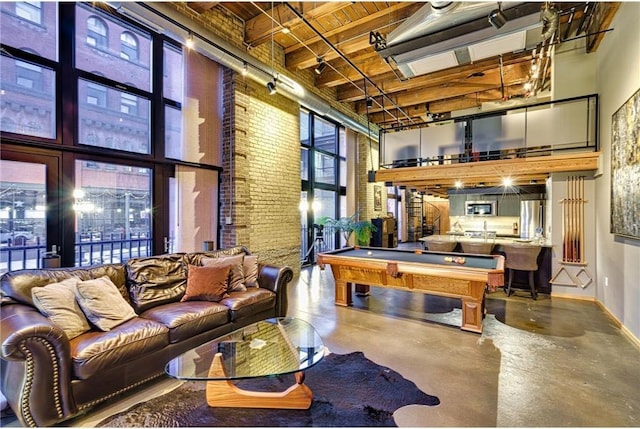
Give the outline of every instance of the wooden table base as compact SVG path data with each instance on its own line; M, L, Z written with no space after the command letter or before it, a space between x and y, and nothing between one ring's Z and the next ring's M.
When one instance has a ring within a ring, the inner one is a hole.
M206 388L206 403L211 407L263 408L294 409L307 409L311 406L313 395L310 389L304 383L304 373L299 371L296 375L296 384L281 392L263 392L240 389L228 380L215 380L207 381ZM226 376L224 370L221 353L217 353L212 362L209 373L212 378L221 378Z

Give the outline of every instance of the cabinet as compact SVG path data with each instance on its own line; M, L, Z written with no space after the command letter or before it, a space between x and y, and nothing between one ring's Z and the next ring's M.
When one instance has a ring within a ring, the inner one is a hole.
M466 196L463 194L457 195L452 193L449 197L449 216L465 216L465 208Z
M391 217L387 217L385 218L379 218L371 219L371 221L376 228L376 231L372 233L371 242L371 246L376 247L393 248L397 247L397 223L395 218Z
M505 216L518 217L520 214L520 197L515 194L505 194L498 199L497 207L498 211L498 216Z

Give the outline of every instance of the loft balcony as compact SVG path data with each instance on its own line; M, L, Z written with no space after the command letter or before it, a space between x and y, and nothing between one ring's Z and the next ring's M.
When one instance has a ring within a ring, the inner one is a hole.
M542 183L554 172L597 171L600 154L597 141L597 95L569 99L535 104L457 118L382 133L380 137L380 169L375 172L375 182L384 182L388 186L400 186L437 195L446 196L448 188L456 188L456 182L461 182L464 187L500 186L504 178L510 178L514 186Z

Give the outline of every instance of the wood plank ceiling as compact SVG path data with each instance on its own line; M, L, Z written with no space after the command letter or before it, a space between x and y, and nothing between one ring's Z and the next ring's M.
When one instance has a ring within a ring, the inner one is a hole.
M250 48L273 41L284 48L286 67L292 71L316 69L321 58L327 65L323 72L315 75L315 84L318 89L335 88L339 102L352 103L355 110L368 116L369 121L385 129L448 118L452 111L476 107L484 103L526 98L549 89L552 71L551 56L545 55L550 46L557 47L570 40L583 39L586 53L595 51L608 29L620 3L613 2L501 3L501 10L513 20L521 10L542 14L542 8L553 7L559 16L557 29L551 37L536 44L534 48L510 52L407 78L401 72L386 48L385 38L414 16L433 6L469 7L470 3L440 2L386 2L364 1L342 2L304 2L187 2L197 13L204 13L213 8L223 8L244 21L244 45ZM491 28L486 14L456 20L444 13L440 19L442 23L436 30L410 40L406 44L423 43L419 47L428 46L428 41L443 42L461 35L465 31ZM481 2L490 9L499 7L499 3ZM538 79L533 78L532 63L538 66Z

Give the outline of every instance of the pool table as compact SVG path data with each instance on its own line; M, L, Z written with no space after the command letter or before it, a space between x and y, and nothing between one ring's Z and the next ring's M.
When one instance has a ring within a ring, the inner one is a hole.
M392 249L372 247L349 247L332 251L317 254L317 262L322 270L326 264L331 266L335 281L335 305L352 306L352 291L351 284L355 284L357 293L366 293L371 285L462 299L462 330L481 333L484 314L484 305L485 289L488 287L493 290L504 285L504 257L500 255L487 255L426 251L419 249Z

